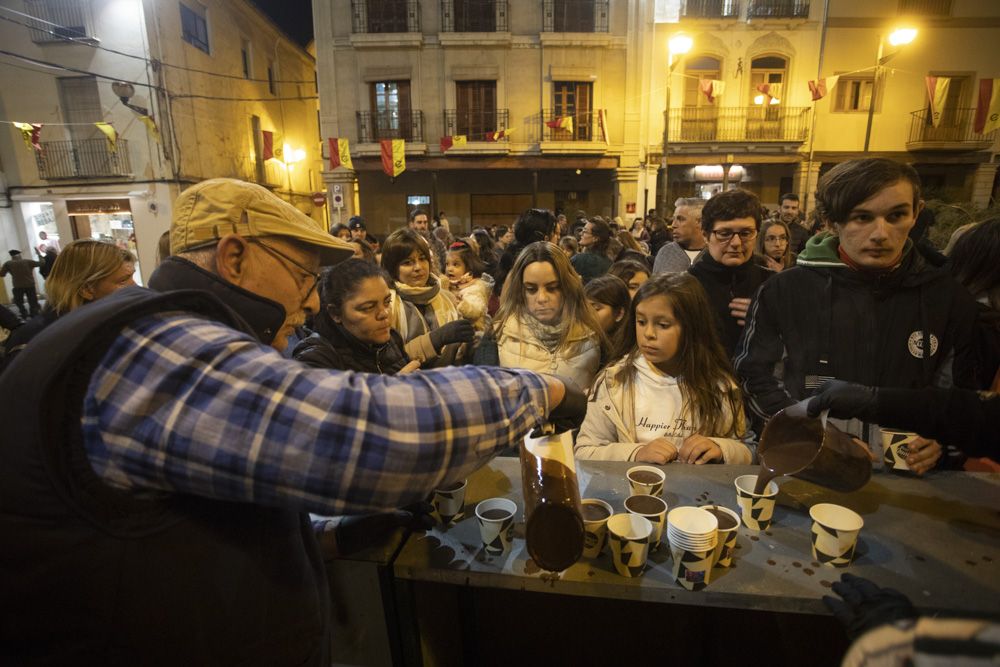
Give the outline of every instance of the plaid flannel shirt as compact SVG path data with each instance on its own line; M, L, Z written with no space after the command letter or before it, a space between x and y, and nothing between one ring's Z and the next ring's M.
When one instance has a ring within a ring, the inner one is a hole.
M108 485L138 493L180 493L330 514L354 514L401 506L425 497L429 491L449 481L462 479L499 451L522 437L549 412L544 381L533 373L494 368L460 367L394 377L313 369L287 359L252 338L217 323L186 314L168 313L142 318L123 330L92 375L84 401L83 427L85 447L93 469Z

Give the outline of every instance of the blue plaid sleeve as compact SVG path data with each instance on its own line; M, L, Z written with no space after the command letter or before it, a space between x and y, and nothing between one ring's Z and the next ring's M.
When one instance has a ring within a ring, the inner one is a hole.
M494 368L458 367L395 377L312 369L285 358L269 347L219 324L183 314L169 313L144 318L122 331L93 374L85 398L82 424L89 461L100 477L114 487L136 491L178 492L328 514L352 514L401 506L420 499L443 483L464 478L505 446L518 442L547 412L545 385L541 377L528 372Z

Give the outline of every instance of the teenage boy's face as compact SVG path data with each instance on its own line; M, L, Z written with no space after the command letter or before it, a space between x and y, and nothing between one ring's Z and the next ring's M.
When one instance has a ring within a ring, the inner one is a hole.
M916 222L916 218L923 206L922 200L914 208L914 194L912 185L906 181L900 181L881 190L873 196L857 205L850 212L845 223L835 223L834 228L840 239L840 246L854 263L864 268L875 270L891 268L897 264L902 253L909 232Z

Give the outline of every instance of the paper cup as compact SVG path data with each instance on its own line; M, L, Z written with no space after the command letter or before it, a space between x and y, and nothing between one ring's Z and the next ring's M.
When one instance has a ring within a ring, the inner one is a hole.
M480 502L476 507L476 514L479 525L483 547L487 554L494 556L501 555L510 547L513 537L514 518L518 506L511 500L504 498L492 498Z
M652 524L654 529L650 541L651 549L657 549L664 533L666 523L667 503L658 497L649 495L632 495L625 501L624 505L627 512L645 517Z
M734 555L739 527L741 520L739 515L731 509L719 506L713 506L705 509L727 515L731 520L732 526L723 527L724 519L717 517L719 523L717 543L713 555L714 565L718 567L730 567Z
M710 582L713 560L714 549L692 550L678 547L671 543L671 555L673 560L672 573L675 579L683 588L693 591L703 590Z
M672 548L685 549L696 552L707 551L714 551L717 541L717 533L718 521L716 517L702 508L689 506L672 509L667 516L667 530L668 540Z
M613 515L607 522L608 540L611 550L613 565L618 573L626 577L637 577L642 573L647 560L649 543L653 530L653 525L644 517L629 513Z
M769 482L764 494L755 494L754 489L757 479L757 475L744 475L736 478L735 483L737 502L740 509L742 521L748 529L756 531L766 530L770 525L773 515L778 487L774 481Z
M847 567L852 561L859 532L863 525L863 518L853 510L834 504L822 503L813 506L810 510L810 515L813 520L812 527L812 550L813 558L822 564L837 567Z
M628 470L626 475L631 491L631 495L645 495L658 496L662 493L665 477L665 473L659 468L652 466L643 466L634 466ZM637 475L640 479L634 479Z
M583 558L597 558L601 553L607 540L607 522L614 513L610 504L602 500L596 499L583 499L582 504L585 534L584 543ZM607 514L602 518L587 519L588 507L599 508Z
M464 517L464 505L467 482L465 480L434 491L432 503L438 518L442 524L447 526L456 522Z
M910 443L919 436L915 433L882 429L883 462L886 470L910 471L909 466L906 461L909 451Z

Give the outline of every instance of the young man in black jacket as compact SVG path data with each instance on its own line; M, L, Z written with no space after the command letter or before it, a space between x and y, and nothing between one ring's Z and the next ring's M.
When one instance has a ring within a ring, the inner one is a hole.
M919 177L912 167L885 159L869 159L838 164L821 179L816 193L817 211L831 226L832 233L810 239L795 266L764 284L750 312L734 363L751 410L763 419L811 394L825 380L836 379L883 387L972 386L971 345L976 312L970 295L946 273L927 265L906 237L922 207ZM918 450L928 449L917 472L929 470L942 455L938 443L923 439ZM850 431L872 443L880 441L871 424L851 424ZM781 361L781 379L774 373Z

